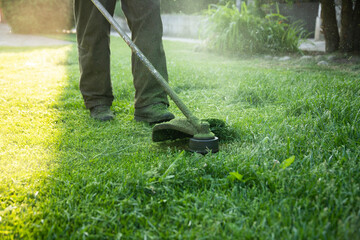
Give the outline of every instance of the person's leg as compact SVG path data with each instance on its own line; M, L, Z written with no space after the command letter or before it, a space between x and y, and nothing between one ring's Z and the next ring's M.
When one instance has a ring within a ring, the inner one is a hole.
M160 14L160 0L122 0L122 8L126 16L129 27L132 33L132 39L138 47L166 80L168 79L165 54L163 49L162 40L163 29ZM134 53L132 56L132 71L134 79L134 84L136 92L135 97L135 108L141 108L152 104L161 103L168 105L167 95L150 72L141 62Z
M168 76L166 63L166 59L163 47L162 40L163 29L160 14L160 0L122 0L122 8L127 19L128 24L132 34L132 39L137 46L166 80L168 80ZM145 66L135 54L132 54L132 71L134 80L135 94L135 120L140 121L151 122L149 123L167 121L173 119L175 116L166 109L169 105L167 95L161 86Z
M80 73L80 90L83 96L86 108L91 109L98 106L111 106L114 98L112 92L112 88L110 76L110 50L109 46L110 36L110 25L90 0L75 0L74 6L79 57ZM113 14L115 7L116 0L102 0L100 1L109 12Z

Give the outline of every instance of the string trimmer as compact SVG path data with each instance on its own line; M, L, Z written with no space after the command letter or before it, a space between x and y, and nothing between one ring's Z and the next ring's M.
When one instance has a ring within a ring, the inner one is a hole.
M129 37L120 27L113 17L109 13L98 0L91 0L93 3L131 49L132 51L148 69L169 96L181 111L185 115L186 119L174 119L168 122L155 125L153 129L153 136L152 134L153 141L159 141L172 140L176 138L190 137L189 146L190 151L202 153L212 152L214 153L219 150L219 140L210 130L210 126L209 122L200 120L195 116L192 113L172 89L167 82Z

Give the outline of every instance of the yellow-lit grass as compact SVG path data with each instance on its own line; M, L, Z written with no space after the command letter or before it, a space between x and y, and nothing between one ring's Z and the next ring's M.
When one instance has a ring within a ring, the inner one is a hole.
M21 217L22 213L31 211L41 190L41 182L51 169L49 164L55 153L54 150L57 137L59 133L55 126L58 116L57 110L53 107L60 95L66 80L65 65L60 64L67 56L68 47L61 48L33 49L0 49L0 178L0 235L9 233L9 227L20 227L23 223Z

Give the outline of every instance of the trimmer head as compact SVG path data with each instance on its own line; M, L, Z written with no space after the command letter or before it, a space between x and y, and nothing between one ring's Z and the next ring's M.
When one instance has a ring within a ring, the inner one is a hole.
M206 154L210 152L213 153L215 153L219 151L219 139L216 137L212 138L214 139L202 139L190 138L189 143L189 150L192 152L198 152L196 153Z
M219 151L219 139L213 135L210 131L209 134L199 134L199 131L186 119L173 119L171 121L155 125L152 134L152 138L154 142L160 142L164 141L181 139L186 138L190 138L189 143L189 151L205 154L210 152L214 153ZM212 127L206 122L202 123L210 127Z
M170 140L174 140L193 137L196 133L197 132L194 126L186 119L175 119L177 118L173 119L173 120L155 125L152 131L152 140L155 142L160 142Z

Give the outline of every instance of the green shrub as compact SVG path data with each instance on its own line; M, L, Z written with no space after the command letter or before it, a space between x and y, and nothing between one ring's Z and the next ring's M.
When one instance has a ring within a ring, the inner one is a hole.
M246 4L243 3L241 14L234 5L227 4L225 5L211 5L206 13L206 20L202 29L201 36L206 42L208 48L223 52L250 53L263 53L286 52L294 52L299 51L298 47L305 32L299 23L288 24L287 18L278 13L274 14L268 14L263 18L251 13L247 8Z
M72 0L3 0L4 14L13 32L18 33L23 33L27 34L34 33L51 33L61 31L65 29L67 30L72 28L74 24Z

